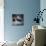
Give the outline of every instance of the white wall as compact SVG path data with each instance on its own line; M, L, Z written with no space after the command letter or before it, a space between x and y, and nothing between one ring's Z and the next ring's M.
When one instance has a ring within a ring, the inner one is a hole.
M4 0L0 0L0 40L1 42L4 41Z

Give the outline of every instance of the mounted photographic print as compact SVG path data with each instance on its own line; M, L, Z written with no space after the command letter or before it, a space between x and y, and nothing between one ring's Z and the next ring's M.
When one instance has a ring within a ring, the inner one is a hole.
M12 14L12 25L16 26L23 25L24 25L24 14Z

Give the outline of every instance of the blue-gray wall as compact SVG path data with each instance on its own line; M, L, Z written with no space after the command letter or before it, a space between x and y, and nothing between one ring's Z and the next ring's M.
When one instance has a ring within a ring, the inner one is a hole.
M36 14L35 14L38 10L39 12L40 6L40 0L5 0L4 3L5 1L4 6L5 4L4 11L4 16L5 18L4 23L5 21L4 25L5 23L4 27L5 25L5 30L4 28L5 32L4 34L5 36L5 40L10 41L17 41L21 38L23 37L31 30L32 26L32 22L34 17L36 17ZM24 26L12 26L12 13L19 14L24 14Z

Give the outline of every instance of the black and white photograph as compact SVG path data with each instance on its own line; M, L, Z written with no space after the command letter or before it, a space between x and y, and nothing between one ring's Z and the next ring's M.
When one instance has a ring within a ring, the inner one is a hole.
M24 25L24 14L12 14L12 24L15 25L19 25L17 26L21 25Z

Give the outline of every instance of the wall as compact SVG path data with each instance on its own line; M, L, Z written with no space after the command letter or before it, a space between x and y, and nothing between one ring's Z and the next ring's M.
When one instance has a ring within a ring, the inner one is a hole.
M40 3L40 7L41 11L44 9L46 9L46 4L46 0L41 0ZM43 16L43 23L41 20L40 25L46 26L46 19L45 21L46 17L46 10L43 12L42 18Z
M10 41L17 41L21 38L25 36L30 30L31 32L33 18L37 16L36 15L35 12L39 11L40 7L40 0L5 0L4 3L5 1L4 6L5 4L4 9L4 23L5 21L4 25L5 29L4 30L5 40ZM24 25L22 26L12 26L12 15L13 13L18 14L24 14Z
M0 42L4 41L4 0L0 0Z

